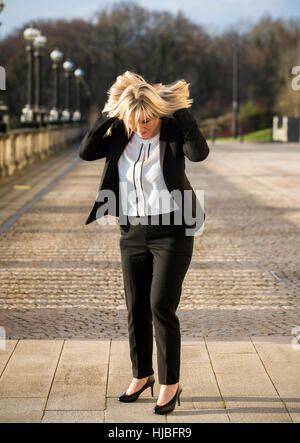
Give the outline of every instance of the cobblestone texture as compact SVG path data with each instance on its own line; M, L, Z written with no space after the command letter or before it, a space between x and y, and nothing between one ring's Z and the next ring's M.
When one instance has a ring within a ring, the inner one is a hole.
M300 221L300 145L274 144L245 144L241 145L219 144L212 146L210 156L202 163L186 162L187 175L195 189L204 189L206 219L203 235L196 236L192 262L184 281L181 300L177 313L180 320L182 336L196 337L207 336L270 335L274 334L291 335L291 328L300 325L299 233ZM120 259L118 225L99 226L96 222L84 225L95 198L104 162L100 160L93 162L82 161L0 236L0 325L5 328L8 339L41 338L127 338L127 319ZM77 157L77 147L72 156L64 157L66 169ZM288 279L279 281L272 275L271 270L282 276L284 271ZM26 185L26 175L21 183Z

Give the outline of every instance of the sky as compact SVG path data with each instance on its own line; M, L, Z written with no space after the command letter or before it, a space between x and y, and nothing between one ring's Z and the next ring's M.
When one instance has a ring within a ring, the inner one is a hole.
M300 0L187 0L183 1L177 0L136 0L135 3L150 10L166 10L172 13L181 10L187 18L198 24L202 24L210 34L219 34L233 25L235 29L246 30L250 26L258 22L264 15L268 14L273 18L300 18ZM0 16L0 39L4 38L16 29L35 19L56 19L61 18L69 20L73 18L79 18L92 19L95 12L111 5L114 0L8 0L4 0L5 7Z

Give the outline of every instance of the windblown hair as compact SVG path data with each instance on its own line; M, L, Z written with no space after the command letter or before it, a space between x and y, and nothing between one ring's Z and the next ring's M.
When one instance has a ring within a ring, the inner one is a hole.
M165 117L182 108L190 108L194 99L189 98L189 83L182 79L168 85L147 83L142 76L126 70L124 74L118 76L115 82L108 91L108 99L102 111L107 113L111 117L116 117L123 121L129 137L130 137L139 120L141 112L144 112L145 118L150 119Z

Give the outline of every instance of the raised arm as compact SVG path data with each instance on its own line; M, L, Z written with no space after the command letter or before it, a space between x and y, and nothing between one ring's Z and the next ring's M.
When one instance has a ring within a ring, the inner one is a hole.
M209 148L205 139L199 128L195 119L187 108L183 108L174 112L173 115L183 136L183 151L187 158L191 161L195 162L202 161L208 156L209 152Z
M116 118L116 117L109 118L106 114L101 114L96 120L93 125L91 129L87 132L82 140L80 145L78 154L81 159L89 161L100 159L106 157L109 145L111 141L112 135L107 135L106 133L108 129L112 124Z

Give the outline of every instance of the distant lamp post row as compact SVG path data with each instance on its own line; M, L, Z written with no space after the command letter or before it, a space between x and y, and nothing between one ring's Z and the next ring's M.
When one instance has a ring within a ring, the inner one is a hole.
M41 107L41 87L42 89L41 80L41 66L42 50L46 43L46 39L39 30L30 25L23 33L25 39L27 43L26 48L28 55L28 74L27 97L27 105L22 109L21 122L25 124L29 124L40 121L43 114ZM34 55L36 58L36 99L34 103Z
M63 54L57 47L51 52L50 57L52 61L53 75L53 106L48 115L46 110L43 106L43 99L42 94L43 90L42 79L42 62L43 48L45 47L47 40L32 24L24 32L24 39L28 42L26 49L28 52L28 92L27 105L22 109L21 122L25 125L32 126L43 124L47 122L52 123L79 121L81 120L80 103L80 86L81 80L84 74L83 70L79 69L75 70L74 74L76 82L76 109L73 114L70 108L71 86L71 78L74 67L72 61L66 60L62 65L65 75L66 82L65 95L65 109L61 111L60 94L60 69L63 58ZM36 59L36 87L35 104L33 99L34 77L33 73L34 67L34 61L33 54Z

